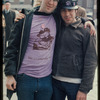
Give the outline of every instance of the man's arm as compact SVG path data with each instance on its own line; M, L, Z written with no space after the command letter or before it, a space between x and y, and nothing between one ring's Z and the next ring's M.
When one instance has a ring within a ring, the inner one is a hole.
M16 66L17 62L18 55L18 51L20 46L20 41L22 28L23 20L18 21L20 22L15 23L11 30L11 34L8 40L9 44L5 51L4 58L5 68L4 72L5 71L6 76L9 75L15 75L16 71L16 67L13 66Z
M8 75L6 78L6 85L7 89L14 91L16 88L16 82L15 78L11 75Z
M94 74L95 76L95 70L97 65L97 61L96 46L96 36L91 36L89 32L89 31L90 30L86 31L83 39L83 49L84 55L83 53L84 57L84 64L82 76L82 80L80 85L79 90L77 94L77 99L75 100L86 100L87 94L92 88L93 84Z
M90 29L90 34L92 35L96 35L96 30L94 26L92 25L95 25L90 22L92 21L86 21L84 25L84 29L85 28L89 27Z
M8 41L9 41L9 44L7 48L6 49L4 57L4 61L5 67L4 71L7 79L6 78L6 83L7 89L14 90L16 87L16 82L14 77L16 74L17 64L18 60L17 62L18 58L18 54L20 45L21 31L22 28L21 27L23 23L23 22L21 19L19 22L15 23L12 29L11 30L11 34Z
M90 33L91 35L95 35L96 33L96 31L94 25L95 25L92 19L91 20L87 18L82 18L84 17L81 18L83 25L84 23L84 28L85 28L89 27L90 29Z
M23 10L20 10L15 19L15 22L17 22L21 19L25 18L25 15L29 13L31 10L25 9L21 9Z
M80 91L78 91L76 98L76 100L87 100L87 94L84 93Z

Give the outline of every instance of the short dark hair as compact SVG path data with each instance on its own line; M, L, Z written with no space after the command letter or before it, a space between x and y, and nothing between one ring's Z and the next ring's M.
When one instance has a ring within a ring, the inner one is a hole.
M6 0L5 3L10 3L10 1L8 0Z

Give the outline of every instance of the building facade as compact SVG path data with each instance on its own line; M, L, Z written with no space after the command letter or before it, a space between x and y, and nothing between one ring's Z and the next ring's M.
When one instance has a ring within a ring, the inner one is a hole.
M97 0L78 0L78 5L79 5L85 8L88 15L89 14L94 20L97 16ZM12 5L12 7L11 5L12 9L16 9L14 8L18 9L27 8L28 9L32 9L32 6L35 6L32 4L32 0L14 0L10 0L10 1ZM38 2L42 1L41 0L33 0L35 5L36 3L36 1Z
M32 0L10 0L11 4L11 8L14 9L20 9L24 8L31 9L32 7Z
M87 15L89 15L94 19L98 18L97 17L97 0L78 0L78 5L79 5L85 8L87 13Z

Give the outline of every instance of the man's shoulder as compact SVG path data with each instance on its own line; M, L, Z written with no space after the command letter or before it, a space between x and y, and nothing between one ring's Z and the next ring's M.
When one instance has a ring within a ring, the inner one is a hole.
M85 34L89 33L90 35L90 28L89 27L85 28L84 27L84 23L83 23L81 18L78 18L79 22L78 23L77 30L79 30L82 34L86 35Z
M85 36L86 35L90 35L90 28L89 27L85 28L84 29L84 24L82 22L79 28L80 32Z
M34 8L32 9L27 9L23 8L21 12L22 13L26 15L27 16L34 13L35 9Z
M33 13L38 9L41 7L39 6L35 7L31 8L33 9L29 9L23 8L21 12L21 13L25 14L25 15Z

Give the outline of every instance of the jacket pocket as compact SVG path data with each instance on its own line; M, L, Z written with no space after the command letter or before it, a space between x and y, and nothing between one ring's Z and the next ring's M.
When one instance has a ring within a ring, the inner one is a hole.
M73 55L73 60L74 70L81 71L82 69L82 57L76 56L78 55Z

